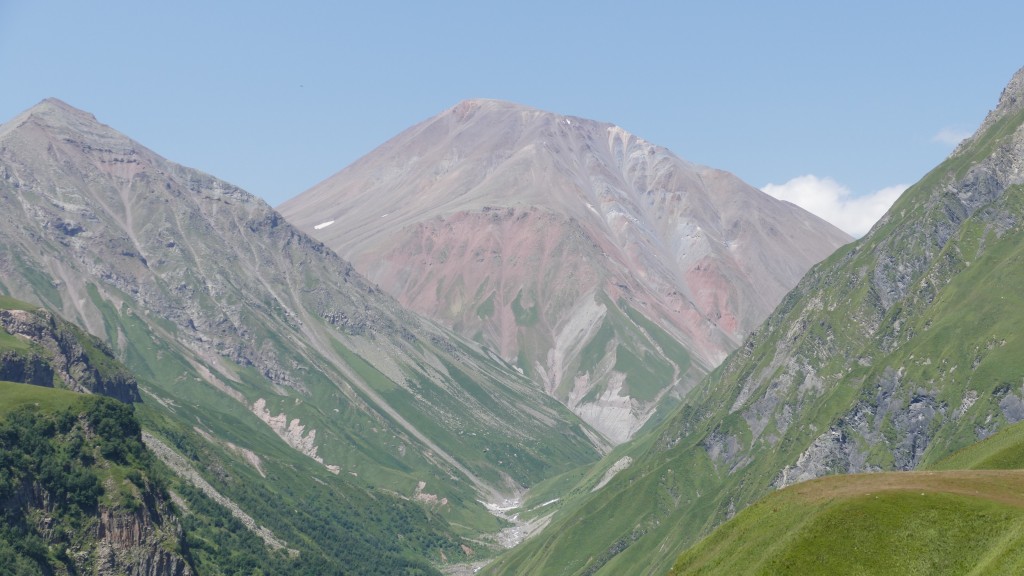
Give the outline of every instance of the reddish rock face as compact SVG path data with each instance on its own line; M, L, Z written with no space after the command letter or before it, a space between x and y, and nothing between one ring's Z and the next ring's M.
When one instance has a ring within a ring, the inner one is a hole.
M402 133L341 172L279 207L289 221L326 243L403 304L497 350L615 442L629 438L666 399L677 398L737 346L746 333L760 323L808 269L851 238L839 230L791 204L775 200L725 172L692 164L613 125L557 115L499 101L467 101ZM642 374L629 372L630 357L645 359L650 355L675 368ZM681 359L652 333L660 331L683 346L690 358Z

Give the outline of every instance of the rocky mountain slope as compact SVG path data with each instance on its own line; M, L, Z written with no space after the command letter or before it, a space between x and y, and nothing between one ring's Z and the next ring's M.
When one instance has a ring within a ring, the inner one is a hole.
M724 171L694 165L613 125L549 113L500 101L471 99L405 131L344 170L279 207L285 218L353 262L354 267L405 305L481 343L513 363L616 444L632 437L660 408L662 414L758 325L809 267L851 239L842 232L795 206L771 198Z
M421 503L468 534L501 527L480 502L499 503L549 475L595 459L605 447L602 437L495 355L402 309L323 245L293 228L266 204L230 184L166 160L85 113L56 100L46 100L0 127L0 210L7 216L0 225L0 291L51 309L98 336L135 373L145 406L140 415L169 445L210 456L199 473L227 495L250 496L248 513L265 526L277 523L305 541L329 532L301 536L302 509L275 519L268 503L281 496L280 477L290 477L292 490L336 499L335 486L363 486ZM264 498L252 498L252 490L265 490Z
M725 363L700 385L629 467L593 495L569 507L543 534L492 566L491 574L545 573L555 566L565 574L664 574L676 556L703 533L773 489L827 474L912 469L939 459L1024 417L1024 376L1021 287L1024 274L1024 72L1017 73L980 129L944 162L906 192L868 235L814 267L774 312Z
M293 574L353 572L363 574L436 574L436 556L463 557L469 549L435 509L428 514L421 504L392 494L376 492L330 474L312 460L288 448L287 454L258 454L167 413L163 406L127 405L97 397L101 395L139 399L135 378L96 338L45 310L7 297L0 297L0 369L10 382L0 381L0 511L5 529L0 529L0 565L17 573L74 573L164 575L243 573ZM136 415L141 413L153 432L142 432Z
M133 375L115 359L112 352L103 342L45 310L6 298L0 297L0 380L67 389L79 392L100 394L126 402L140 401L137 383Z

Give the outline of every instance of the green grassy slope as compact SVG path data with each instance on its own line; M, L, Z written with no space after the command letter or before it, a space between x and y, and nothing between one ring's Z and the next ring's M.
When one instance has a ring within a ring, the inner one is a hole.
M797 484L773 494L746 509L681 556L670 573L674 575L807 574L932 574L1012 574L1024 570L1024 471L951 471L947 472L901 472L835 476Z
M932 465L928 468L935 470L955 470L962 469L985 470L1009 470L1024 469L1024 423L1019 423L1005 428L994 435L960 450Z
M1024 346L1019 329L1024 323L1019 287L1024 281L1024 188L1019 184L1024 115L1016 98L1005 99L977 135L902 196L872 232L815 267L757 331L687 398L681 408L656 431L656 440L603 490L582 498L553 521L542 535L505 555L486 570L487 574L664 574L678 555L717 525L780 486L826 474L911 469L933 463L1024 417Z
M213 443L159 410L142 405L132 406L101 397L18 383L0 382L0 508L4 508L7 527L0 536L0 565L65 566L68 558L51 552L69 546L77 550L93 550L97 509L120 510L144 499L137 491L153 488L177 498L182 534L172 545L188 550L189 560L201 574L287 574L335 573L435 575L443 554L454 561L464 556L462 542L439 515L411 502L385 494L378 494L326 472L285 447L260 460L259 470L238 461L238 454L224 444ZM183 478L176 476L141 445L139 425L135 412L196 468L216 470L210 483L284 542L287 549L274 550L249 531L227 510ZM40 514L22 503L22 483L36 478L49 497L51 522L45 531L36 525ZM65 445L82 435L96 447L84 446L82 455L69 454ZM109 413L117 417L117 426L98 424L76 431L74 422L100 422ZM264 479L275 478L284 489L270 490Z
M372 491L366 481L350 474L337 475L290 447L268 428L242 411L210 418L207 412L222 403L232 408L234 404L198 385L190 398L146 396L146 402L127 407L137 437L139 421L207 476L211 485L276 535L293 553L271 549L222 507L185 479L176 476L142 448L138 438L110 438L104 441L131 443L144 477L153 478L182 498L184 541L201 573L320 573L437 574L433 565L444 557L456 562L467 555L447 518L461 519L451 507L425 506L389 493ZM88 411L89 405L106 400L61 389L0 381L0 418L28 410L44 422L70 411ZM195 373L171 347L151 348L152 338L136 338L125 347L132 353L161 359L151 377L179 379ZM57 319L53 322L94 356L100 354L106 372L127 372L123 365L95 348L99 343L76 327ZM92 524L54 500L57 532L79 541ZM10 561L22 563L26 542L36 542L32 526L27 523L7 540L16 553ZM4 461L14 466L9 473L0 471L0 488L18 487L23 460ZM132 468L105 466L98 478L102 486L112 472L120 479L129 475ZM0 330L12 339L15 347L33 350L40 346ZM8 309L36 309L11 299L3 300ZM11 521L20 526L29 520L15 509ZM48 565L60 560L36 559ZM0 350L11 349L0 340ZM258 447L258 454L245 446Z
M670 575L757 574L1018 574L1024 567L1024 423L1020 422L953 454L922 471L830 476L794 485L770 495L747 508L679 557Z

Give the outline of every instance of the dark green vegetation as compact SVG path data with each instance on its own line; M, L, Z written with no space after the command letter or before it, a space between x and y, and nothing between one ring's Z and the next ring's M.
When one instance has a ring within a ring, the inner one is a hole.
M1021 70L979 132L905 194L870 233L812 269L759 329L694 391L635 456L633 463L601 490L566 503L543 534L501 558L488 570L490 574L558 573L565 574L664 574L679 554L721 523L778 487L829 474L912 469L930 465L1024 417L1024 334L1024 306L1019 286L1024 285L1024 176L1020 168L1024 154L1024 74ZM974 506L983 519L992 506L970 503L958 495L940 498L941 517L916 516L918 523L949 521ZM979 533L980 540L963 545L985 567L989 551L1003 550L999 534ZM1016 534L1016 512L995 519L1007 535ZM957 570L954 566L907 566L907 570ZM958 534L977 532L982 520L970 520ZM892 504L918 510L912 503L893 495ZM1011 463L1018 457L1011 451L999 457Z
M139 425L130 406L111 399L0 381L0 540L0 566L12 574L91 572L102 567L123 570L157 563L159 559L171 565L189 562L175 518L169 514L166 475L156 471L156 461L142 444ZM140 540L134 548L146 549L150 557L127 563L118 555L118 540L125 537L116 531L131 522ZM101 546L104 537L96 535L106 533L107 546Z
M158 547L192 565L199 574L438 574L426 557L440 560L442 554L454 559L464 556L460 541L445 530L446 523L414 503L347 485L328 476L306 488L297 469L267 465L267 474L280 482L281 491L269 491L246 471L237 469L194 433L167 430L175 445L197 468L208 462L219 471L213 483L251 513L271 519L268 528L287 543L287 550L268 546L224 508L187 481L175 475L144 448L132 406L111 399L16 383L0 383L0 507L4 512L4 529L0 536L0 565L15 567L15 573L47 573L50 567L72 571L104 564L103 541L95 534L114 531L110 517L142 518L138 530L145 533L154 522ZM154 563L145 550L124 567ZM172 493L178 496L179 509L172 514L168 505Z

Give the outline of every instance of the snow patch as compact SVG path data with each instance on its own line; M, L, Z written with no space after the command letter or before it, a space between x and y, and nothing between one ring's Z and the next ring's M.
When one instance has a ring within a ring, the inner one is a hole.
M560 498L557 498L550 500L543 503L531 509L531 511L533 511L547 506L557 502L560 501Z
M314 230L319 230L325 228L329 226L335 222L335 220L330 220L314 226Z

